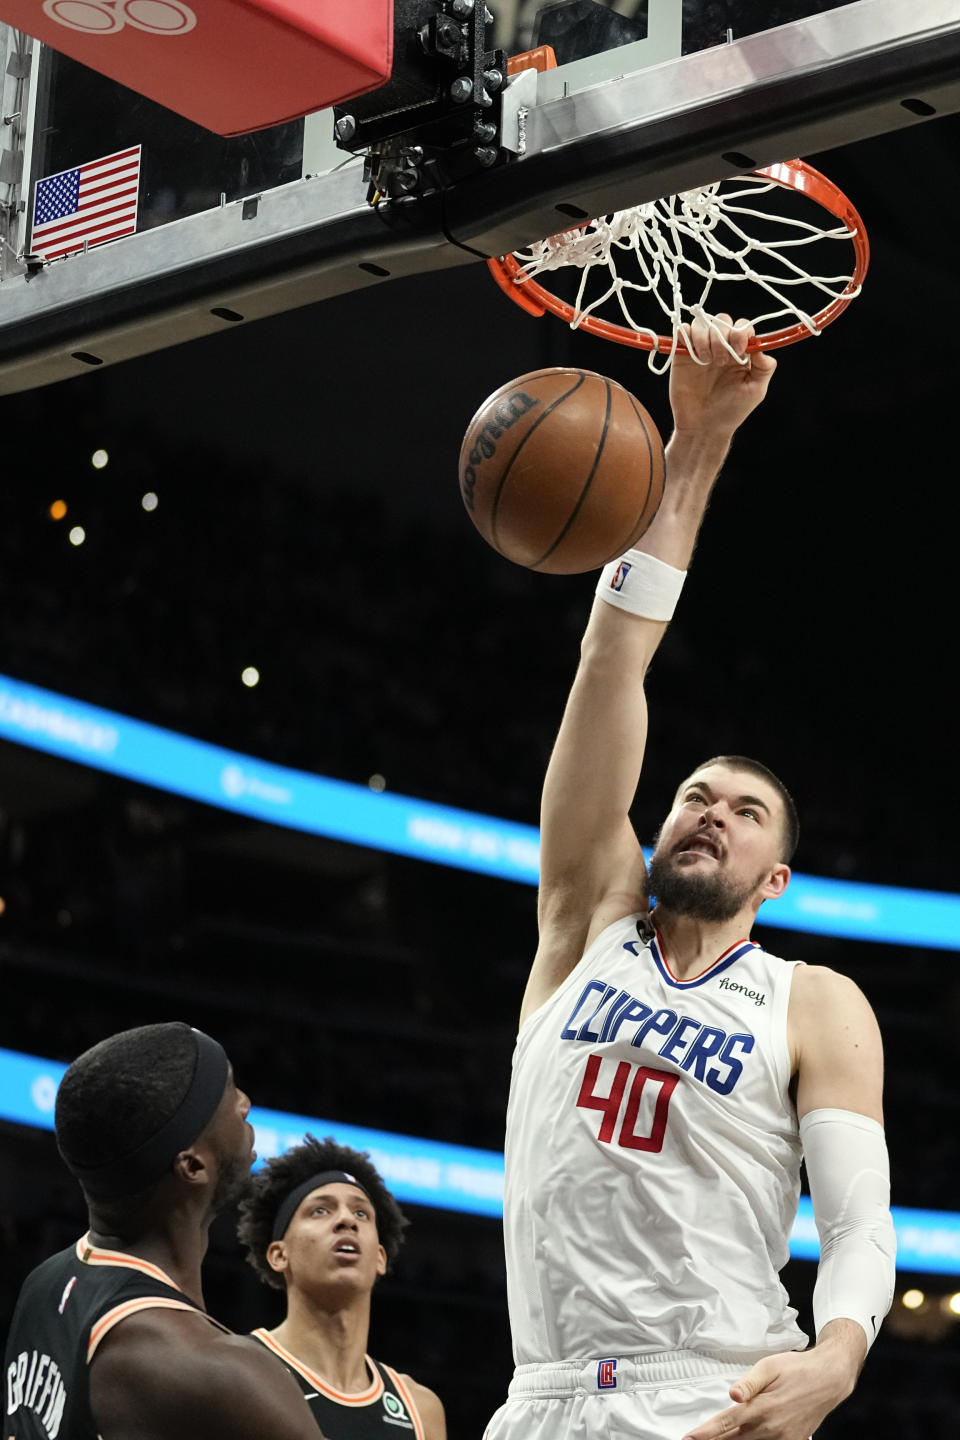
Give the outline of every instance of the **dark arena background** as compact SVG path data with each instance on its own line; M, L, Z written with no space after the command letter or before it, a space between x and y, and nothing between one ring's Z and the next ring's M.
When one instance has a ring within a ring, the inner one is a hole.
M574 365L608 374L634 392L668 435L667 383L638 355L510 306L479 261L317 303L0 400L0 720L23 719L23 686L41 687L54 711L75 700L280 767L531 828L537 824L539 787L574 669L596 578L539 576L502 560L473 530L456 485L460 438L482 399L512 377L543 366ZM910 890L877 935L857 937L826 921L816 930L760 924L757 938L775 953L837 968L855 979L876 1009L885 1041L887 1121L895 1208L936 1213L898 1274L897 1297L853 1397L822 1426L824 1440L954 1440L960 1408L960 1218L960 922L955 701L956 525L958 118L951 115L806 158L845 188L868 226L873 258L863 294L823 336L783 350L767 401L739 433L707 516L683 599L649 677L651 736L633 819L649 845L681 775L716 752L755 754L784 778L799 802L802 876ZM353 1127L500 1155L517 1010L536 938L534 884L497 874L422 858L255 818L256 785L239 763L223 806L190 798L158 771L149 784L56 754L38 732L0 741L0 1048L61 1066L103 1036L135 1024L182 1018L219 1038L256 1107L317 1120L322 1135ZM412 1224L400 1261L375 1293L370 1351L436 1390L446 1406L451 1440L479 1440L511 1377L500 1219L441 1204L403 1202ZM0 1327L28 1270L81 1232L80 1192L60 1164L49 1127L0 1120ZM278 1320L278 1300L241 1260L230 1216L215 1224L205 1274L209 1310L238 1331ZM272 142L223 144L217 188L239 196ZM815 1263L792 1258L783 1277L808 1329ZM738 5L701 5L699 23L725 28ZM923 938L910 917L941 900L942 921ZM869 917L840 885L835 914Z

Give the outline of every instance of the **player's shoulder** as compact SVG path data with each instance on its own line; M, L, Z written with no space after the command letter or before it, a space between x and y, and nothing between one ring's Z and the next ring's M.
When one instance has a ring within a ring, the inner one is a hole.
M873 1021L873 1010L861 987L848 976L828 966L801 963L796 965L792 979L790 1009L793 1020L821 1026L841 1023Z
M96 1351L94 1367L103 1383L112 1376L132 1384L152 1383L161 1371L166 1377L164 1383L188 1397L195 1392L209 1392L211 1385L230 1385L245 1371L255 1373L264 1363L271 1374L275 1365L267 1351L252 1338L229 1331L197 1307L171 1308L147 1305L114 1324Z
M252 1338L225 1330L201 1310L147 1308L126 1317L111 1330L98 1349L91 1366L91 1404L102 1429L107 1419L120 1434L141 1411L152 1416L153 1429L143 1434L181 1434L184 1440L197 1436L249 1435L258 1422L267 1420L272 1407L287 1401L293 1411L296 1397L289 1389L289 1376L270 1354ZM278 1417L276 1434L289 1434Z
M184 1300L183 1307L171 1308L147 1303L140 1309L126 1316L109 1331L97 1352L98 1358L108 1355L130 1367L135 1367L145 1358L162 1351L166 1355L183 1353L185 1365L194 1357L200 1357L212 1347L227 1347L223 1353L229 1353L232 1344L245 1338L234 1334L212 1320L205 1312Z
M815 965L801 962L795 964L792 986L793 992L798 997L815 1001L836 998L848 998L859 997L866 1001L864 993L854 980L842 972L825 965Z
M33 1268L25 1278L23 1288L32 1290L42 1288L45 1284L55 1283L64 1272L78 1263L76 1245L73 1244L47 1257Z
M28 1272L21 1284L18 1295L15 1316L16 1321L26 1319L33 1322L40 1316L55 1311L62 1301L66 1285L77 1272L79 1265L74 1245L45 1259Z
M445 1412L442 1402L436 1392L414 1380L410 1375L398 1372L398 1377L413 1399L423 1423L426 1440L445 1440L446 1432Z

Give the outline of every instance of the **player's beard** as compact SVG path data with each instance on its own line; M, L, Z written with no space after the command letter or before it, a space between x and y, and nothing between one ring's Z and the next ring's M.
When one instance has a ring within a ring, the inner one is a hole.
M648 882L650 894L655 897L658 905L673 913L692 919L715 923L723 923L735 917L755 893L766 871L761 872L751 884L736 886L716 866L711 873L681 869L672 858L655 852L650 862Z
M251 1161L249 1152L245 1155L231 1155L223 1152L217 1156L220 1172L215 1186L211 1204L211 1215L215 1216L223 1211L233 1207L247 1188L250 1176Z

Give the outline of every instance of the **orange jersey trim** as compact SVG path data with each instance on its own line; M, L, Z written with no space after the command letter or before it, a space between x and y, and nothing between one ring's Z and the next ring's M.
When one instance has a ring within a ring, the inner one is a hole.
M425 1440L425 1434L422 1422L416 1405L408 1389L397 1372L383 1362L380 1362L389 1375L401 1396L405 1401L415 1429L416 1440Z
M161 1308L193 1312L205 1319L211 1319L189 1302L169 1298L144 1296L125 1302L109 1311L97 1321L91 1330L87 1352L87 1364L91 1362L97 1348L103 1339L115 1325L131 1314L148 1309ZM218 1324L214 1320L209 1323Z
M77 1242L76 1251L79 1260L84 1264L120 1266L137 1270L177 1291L182 1291L180 1287L159 1267L149 1262L129 1254L99 1248L89 1245L89 1231Z
M251 1333L312 1385L326 1398L343 1405L352 1406L363 1406L371 1404L380 1397L384 1389L383 1380L376 1366L368 1355L363 1356L374 1379L370 1387L365 1391L355 1394L346 1394L335 1389L316 1372L299 1360L283 1346L265 1328L258 1328ZM422 1440L422 1431L417 1438Z
M87 1352L87 1364L91 1361L100 1343L113 1326L129 1315L150 1308L173 1309L195 1313L225 1333L232 1333L228 1328L186 1299L180 1300L172 1297L142 1296L124 1302L105 1313L91 1329ZM82 1264L112 1266L136 1270L180 1293L181 1289L160 1267L132 1255L91 1246L88 1232L76 1244L76 1254Z

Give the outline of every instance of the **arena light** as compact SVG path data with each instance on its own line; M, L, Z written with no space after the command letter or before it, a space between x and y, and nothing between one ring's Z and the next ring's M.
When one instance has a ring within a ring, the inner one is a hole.
M86 534L84 528L78 525L71 528L68 537L71 544L75 547L79 547L85 542Z
M960 1317L960 1291L949 1296L945 1302L946 1307L952 1315Z
M143 510L147 512L152 512L157 509L159 501L156 492L149 491L142 496L141 503Z
M91 462L92 467L99 470L105 468L109 461L109 454L104 448L99 448L92 453Z
M538 883L539 835L536 827L392 793L376 793L366 784L353 784L277 765L198 740L0 675L0 737L150 786L288 828L531 885ZM762 926L884 943L896 934L899 944L960 951L960 895L838 880L795 872L784 896L763 906L758 919Z
M902 1305L909 1310L914 1310L919 1308L924 1304L925 1298L924 1292L915 1288L911 1288L903 1293L901 1300Z
M253 688L258 685L260 678L260 674L256 667L249 666L244 668L241 674L242 683L249 688Z
M67 505L61 498L53 501L49 507L48 512L51 519L55 521L59 521L65 517L67 513Z

